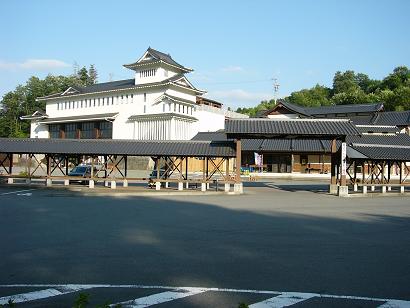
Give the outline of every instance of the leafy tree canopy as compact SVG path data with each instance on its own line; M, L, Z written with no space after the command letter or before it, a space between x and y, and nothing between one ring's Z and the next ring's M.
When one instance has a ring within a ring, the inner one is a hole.
M357 104L375 103L383 102L386 110L410 110L410 70L405 65L394 68L393 72L381 80L370 79L368 75L350 70L343 72L339 71L335 73L333 80L332 89L318 84L312 88L293 92L288 97L284 97L283 100L302 106L313 107L332 105ZM255 107L247 108L238 108L237 111L254 117L260 110L273 108L274 104L272 100L268 102L263 101Z
M36 98L49 95L55 93L63 92L71 86L84 86L89 85L96 81L97 71L93 66L94 74L94 79L90 79L90 72L84 67L71 76L60 76L48 75L43 79L33 76L29 78L25 85L18 85L15 90L7 93L3 96L0 102L0 137L28 137L30 132L30 121L20 121L21 116L31 114L40 109L45 111L45 102L36 101Z

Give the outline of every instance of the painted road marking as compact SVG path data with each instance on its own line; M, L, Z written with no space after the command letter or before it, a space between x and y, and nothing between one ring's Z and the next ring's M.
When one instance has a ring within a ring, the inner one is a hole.
M283 299L287 298L290 302L290 293L294 298L299 297L306 301L307 294L313 294L313 297L352 300L360 300L380 302L379 308L410 308L410 301L384 298L375 298L356 296L323 294L315 293L291 292L262 290L242 289L207 288L203 287L187 287L138 285L138 284L119 285L111 284L12 284L10 285L0 285L0 288L14 288L19 287L42 288L55 289L63 294L74 292L86 289L99 288L123 288L146 289L154 289L167 290L170 292L162 292L167 294L178 292L185 294L190 294L188 296L195 295L188 292L199 292L199 293L211 291L216 292L241 293L270 294L268 295L277 296L270 299L271 300L278 298ZM37 291L5 297L0 298L0 300L6 300L6 304L8 300L7 299L42 291ZM45 298L55 296L49 292L50 296L40 298ZM273 307L271 306L261 306L264 307ZM140 307L148 307L146 306L137 306ZM38 297L34 299L41 299ZM39 293L45 295L45 293ZM130 301L136 301L138 299Z
M115 307L116 305L120 305L125 308L141 308L163 303L174 300L194 295L202 293L206 291L206 290L198 288L190 288L186 289L180 289L176 291L168 291L160 293L155 294L148 296L118 303L110 305L111 307Z
M380 306L377 307L379 308L410 308L410 303L409 301L395 300L390 300Z
M1 193L0 195L7 195L12 194L16 194L32 191L37 189L28 189L26 190L13 191L11 192Z
M249 306L249 308L273 308L271 307L278 308L287 307L297 303L302 302L308 299L319 296L319 294L311 293L303 293L287 292L278 296L267 299L261 302L256 303Z
M80 290L87 289L87 287L66 286L58 288L52 288L36 291L25 293L18 294L10 296L0 297L0 305L7 304L11 299L15 303L19 303L26 302L34 300L43 299L69 293L75 292Z

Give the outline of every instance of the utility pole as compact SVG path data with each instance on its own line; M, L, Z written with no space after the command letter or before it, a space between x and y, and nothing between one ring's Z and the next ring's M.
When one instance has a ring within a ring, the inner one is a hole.
M280 86L278 82L278 79L276 78L271 79L273 80L274 97L275 106L276 105L278 96L279 86Z

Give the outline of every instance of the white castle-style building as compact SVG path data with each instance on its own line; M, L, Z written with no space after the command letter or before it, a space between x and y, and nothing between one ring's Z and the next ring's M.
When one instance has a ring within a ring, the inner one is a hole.
M248 117L237 113L222 109L222 104L202 97L206 92L196 88L184 75L194 71L176 62L170 55L148 48L144 54L135 62L123 66L135 72L135 77L131 79L95 84L87 87L71 87L60 93L38 98L46 103L46 111L37 111L31 115L22 117L22 119L31 120L31 138L127 139L150 140L189 140L199 132L214 131L224 128L225 118Z

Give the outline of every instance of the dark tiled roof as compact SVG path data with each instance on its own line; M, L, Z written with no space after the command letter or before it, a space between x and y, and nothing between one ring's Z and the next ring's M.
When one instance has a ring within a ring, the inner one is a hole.
M399 145L406 146L410 146L410 136L406 134L397 134L395 135L370 135L352 136L348 136L346 140L347 144L368 144L373 146L382 145L401 146Z
M194 140L206 140L223 141L227 140L227 138L226 133L222 130L214 132L200 132L191 139Z
M272 152L301 153L330 153L331 143L329 140L310 139L242 139L242 151L263 152ZM201 132L194 136L193 140L227 140L226 134L222 131L216 132ZM338 146L340 143L338 140Z
M406 147L397 147L383 146L361 145L356 145L352 148L361 153L370 159L377 160L393 160L406 161L410 161L410 146Z
M168 64L179 68L185 71L192 71L191 69L187 68L180 64L175 61L170 55L151 48L150 46L147 50L147 52L157 61L162 61ZM132 68L137 66L140 64L144 64L149 63L154 61L146 61L138 62L139 61L129 64L125 64L124 67L133 69Z
M77 116L65 117L47 118L40 121L42 123L61 123L65 122L82 121L90 121L98 119L111 119L115 117L118 113L105 113L103 114L94 114Z
M372 125L372 121L373 115L368 115L364 116L352 116L348 118L356 125Z
M85 94L102 92L119 90L133 88L140 88L147 87L164 84L175 81L185 76L182 74L177 74L167 79L157 82L142 84L135 85L135 79L130 79L96 84L85 87L76 87L77 91L76 93L69 93L62 95L62 93L58 93L50 95L44 97L40 97L37 99L49 99L54 98L63 97L81 94Z
M311 115L306 112L305 107L304 107L281 100L270 110L264 112L264 115L267 115L277 108L282 106L292 112L305 116L309 117Z
M362 133L396 133L400 132L400 129L398 127L394 126L377 126L373 125L363 126L357 126L356 124L356 128Z
M375 104L362 104L340 105L336 105L316 107L306 107L305 110L308 114L313 116L318 115L332 114L363 113L374 113L383 110L383 103L377 103Z
M346 120L292 119L293 120L271 119L232 119L225 122L225 130L230 138L240 137L247 138L260 137L258 138L290 137L300 137L298 138L316 136L327 137L351 135L356 135L360 134L354 125L350 121Z
M158 156L162 155L175 156L194 156L199 157L203 156L212 157L235 157L235 144L231 141L220 142L208 141L148 141L126 140L107 140L85 139L81 140L75 139L47 139L27 138L23 139L13 138L0 138L0 153L27 153L50 154L81 154L86 155L90 154L99 155L110 155Z
M393 160L410 161L410 136L406 134L399 134L391 136L373 135L351 136L347 137L347 142L350 147L364 155L370 159L378 160L380 159Z
M359 113L374 113L383 110L383 103L369 104L361 104L341 105L337 105L314 107L305 107L294 104L284 101L280 101L277 105L270 110L265 113L266 115L271 113L274 109L281 105L288 110L301 115L310 117L311 116L331 114L336 114Z
M402 126L409 126L410 124L410 111L403 111L401 112L394 111L390 112L382 112L378 113L374 116L372 120L372 124L377 125L381 125Z

